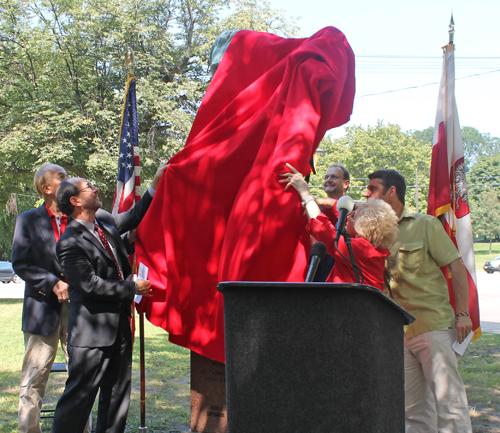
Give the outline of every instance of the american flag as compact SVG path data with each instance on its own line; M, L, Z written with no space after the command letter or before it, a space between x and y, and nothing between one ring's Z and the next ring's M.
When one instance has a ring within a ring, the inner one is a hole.
M118 214L126 211L133 207L141 198L140 178L140 165L138 135L138 123L136 103L136 81L135 77L129 77L127 83L126 94L123 107L120 138L119 163L116 190L113 205L112 214Z

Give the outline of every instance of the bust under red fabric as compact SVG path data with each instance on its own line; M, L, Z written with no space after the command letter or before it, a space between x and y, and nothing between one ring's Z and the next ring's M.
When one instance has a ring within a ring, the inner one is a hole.
M286 39L267 33L244 31L236 33L217 70L202 102L184 149L172 158L148 212L138 229L137 260L149 267L149 278L153 287L153 296L142 300L140 306L150 321L168 331L170 341L217 361L224 362L223 297L216 289L217 283L223 281L304 281L308 262L309 236L305 228L308 218L301 212L300 199L293 187L284 192L282 184L278 183L279 173L287 172L286 161L304 174L309 174L309 162L326 131L348 122L352 109L355 90L354 55L344 35L334 27L328 27L305 39Z

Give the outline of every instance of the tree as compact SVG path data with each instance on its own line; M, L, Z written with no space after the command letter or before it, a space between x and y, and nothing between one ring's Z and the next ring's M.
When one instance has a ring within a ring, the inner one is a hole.
M464 147L464 156L467 173L467 181L469 188L469 200L473 233L484 236L499 235L500 211L497 194L498 187L500 183L500 139L489 134L480 133L477 129L466 126L461 129L462 138ZM420 131L414 131L413 136L417 142L426 143L432 145L433 134L434 128L430 127Z
M101 198L108 209L112 200L117 169L119 124L126 73L122 65L128 46L135 52L135 73L137 80L139 130L143 179L151 178L159 161L168 159L183 147L203 95L209 83L207 60L213 40L227 26L273 31L288 36L296 30L293 23L290 27L282 12L271 10L268 3L256 1L237 1L233 12L224 19L218 17L230 4L228 0L125 0L118 2L111 0L11 0L0 3L0 81L3 91L0 95L0 154L1 160L0 201L6 201L8 193L28 191L35 169L45 162L60 163L69 173L89 179L101 189Z
M416 141L420 143L427 144L431 147L433 143L434 127L429 127L421 131L417 130L413 131L413 136Z
M12 194L5 208L0 210L0 260L6 261L10 261L11 257L12 241L14 232L15 220L17 214L31 209L36 205L41 205L41 199L37 196L29 196Z
M500 154L493 156L481 156L471 169L467 177L467 181L469 185L469 200L473 233L487 237L496 236L500 235L500 204L499 200L500 182Z
M200 103L211 78L208 72L209 53L214 40L222 31L234 28L267 31L287 37L296 35L298 30L293 20L288 20L282 11L272 10L267 2L258 0L122 0L8 0L0 3L0 157L0 204L5 203L12 193L35 195L32 186L34 172L43 163L56 163L64 167L68 173L88 179L99 188L104 207L110 210L114 192L117 172L119 129L127 73L122 65L128 47L134 50L142 180L151 179L159 163L168 159L183 147ZM2 237L0 248L2 257L9 257L13 230L13 216L1 214Z
M477 129L466 126L461 129L464 148L464 155L468 171L479 161L482 156L494 156L500 152L500 139L496 137L492 137L491 134L480 133Z
M470 171L473 165L478 161L481 156L492 156L500 152L500 139L489 134L481 133L473 127L466 126L461 128L462 137L464 149L464 155L467 171ZM434 129L432 126L421 131L414 131L413 135L416 141L432 145L433 139Z
M493 188L494 190L498 190L500 182L500 154L492 156L481 156L468 173L467 180L468 184L473 185L482 186L485 188Z
M378 169L395 169L405 177L408 185L415 185L415 176L418 175L418 185L428 185L431 156L431 148L429 144L416 141L412 132L403 132L399 125L390 124L384 125L380 120L375 127L369 126L365 129L361 125L348 127L344 137L333 140L327 136L322 141L320 146L323 154L318 157L318 175L312 177L312 185L322 185L322 176L330 165L334 163L341 163L349 170L351 179L351 188L348 193L355 199L361 199L365 188L356 188L367 184L369 174ZM425 211L428 193L428 189L418 189L418 208L420 212ZM415 188L408 188L406 195L407 203L415 208Z
M0 260L5 261L10 261L11 255L13 232L14 234L14 228L15 216L10 214L4 210L0 212Z
M490 237L490 255L491 253L491 241L493 237L498 237L500 234L500 202L498 194L494 189L489 188L478 193L473 201L471 199L471 219L474 233L486 238Z

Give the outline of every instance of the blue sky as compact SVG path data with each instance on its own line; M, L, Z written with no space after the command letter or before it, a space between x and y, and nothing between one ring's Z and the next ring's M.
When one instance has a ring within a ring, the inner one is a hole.
M301 36L309 36L325 26L331 25L341 30L346 36L356 56L356 71L357 89L353 114L348 124L375 125L378 119L388 123L400 124L403 130L422 129L434 125L438 93L438 83L441 75L442 57L441 47L448 43L448 26L452 10L455 24L456 66L456 98L461 126L472 126L481 132L500 137L500 0L383 0L377 1L355 0L341 2L322 0L270 0L271 8L284 10L288 16L300 17ZM333 136L343 135L343 127L330 131ZM409 87L417 88L386 93ZM387 58L378 56L396 56Z

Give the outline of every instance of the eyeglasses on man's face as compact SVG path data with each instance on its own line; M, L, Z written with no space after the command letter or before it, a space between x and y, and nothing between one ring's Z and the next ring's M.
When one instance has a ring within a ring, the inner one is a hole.
M88 190L92 191L95 187L88 182L87 182L85 187L77 191L77 194L86 190Z
M332 179L333 180L343 179L345 178L336 175L330 174L328 174L324 176L324 180Z

